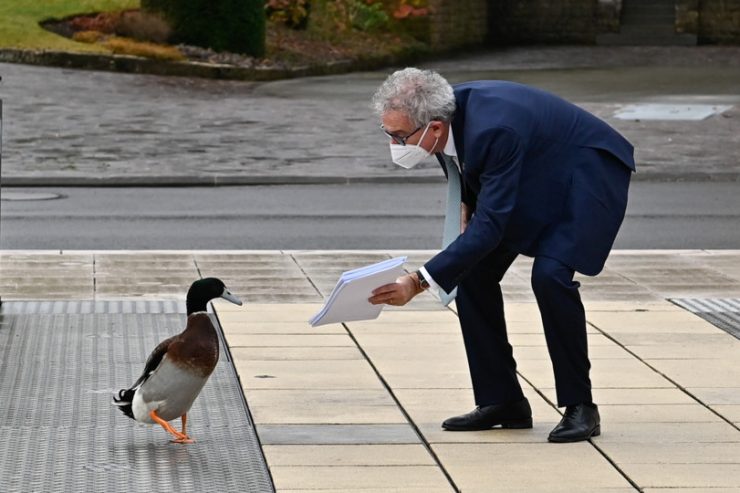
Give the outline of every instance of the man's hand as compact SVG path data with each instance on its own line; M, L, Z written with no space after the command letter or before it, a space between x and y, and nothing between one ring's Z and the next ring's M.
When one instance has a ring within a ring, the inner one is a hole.
M372 305L385 304L396 306L402 306L408 303L414 297L423 291L415 274L411 273L403 276L397 279L395 283L387 284L376 289L372 292L373 296L368 299Z
M472 213L469 207L463 202L461 202L461 229L460 234L464 233L472 216Z

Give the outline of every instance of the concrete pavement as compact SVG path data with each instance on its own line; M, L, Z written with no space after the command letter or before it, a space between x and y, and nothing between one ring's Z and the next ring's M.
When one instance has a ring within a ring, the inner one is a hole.
M220 277L248 303L243 307L218 302L215 306L259 434L277 491L369 491L646 492L727 493L740 489L740 340L668 300L678 298L740 298L740 250L678 250L674 251L614 251L601 277L580 279L587 312L594 393L602 414L602 435L588 442L558 446L546 442L546 435L558 420L550 365L536 308L528 284L530 261L517 260L503 282L510 331L523 387L534 408L533 430L497 430L469 433L443 432L438 425L445 417L470 410L473 406L463 347L454 309L443 309L427 293L404 308L386 309L378 320L310 328L305 321L318 309L341 271L401 253L390 251L125 251L4 251L0 257L2 300L183 299L190 282L199 275ZM435 252L412 251L407 268L413 269Z

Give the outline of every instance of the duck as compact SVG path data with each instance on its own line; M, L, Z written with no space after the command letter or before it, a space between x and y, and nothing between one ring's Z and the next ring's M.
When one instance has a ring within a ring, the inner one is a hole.
M135 421L152 425L158 424L175 438L170 442L181 444L195 443L186 430L188 412L216 366L219 358L219 337L206 310L207 302L219 297L241 306L243 302L231 293L219 278L205 278L194 281L188 291L186 300L187 316L186 326L182 332L164 340L156 346L146 361L144 371L131 387L119 390L113 397L113 405L118 407L124 414ZM177 431L169 422L181 418L181 431Z

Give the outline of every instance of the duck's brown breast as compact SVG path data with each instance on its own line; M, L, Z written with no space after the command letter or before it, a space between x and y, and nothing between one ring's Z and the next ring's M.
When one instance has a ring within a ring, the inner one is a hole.
M219 355L219 343L218 336L209 316L203 312L189 315L186 328L172 343L167 351L172 362L185 369L204 377L209 376L216 366Z

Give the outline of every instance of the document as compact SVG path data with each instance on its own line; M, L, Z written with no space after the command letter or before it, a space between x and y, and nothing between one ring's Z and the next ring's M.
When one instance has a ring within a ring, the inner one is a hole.
M308 321L314 327L327 324L361 320L368 320L377 318L382 310L383 305L372 305L368 300L372 295L372 291L379 287L393 282L404 273L403 265L408 257L404 256L383 261L375 264L344 272L320 311Z

